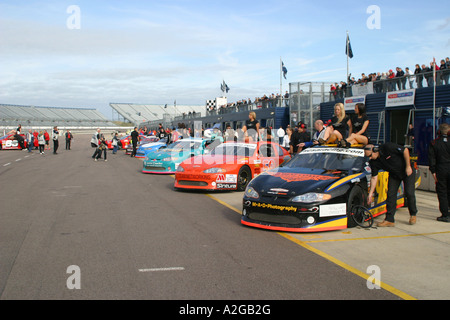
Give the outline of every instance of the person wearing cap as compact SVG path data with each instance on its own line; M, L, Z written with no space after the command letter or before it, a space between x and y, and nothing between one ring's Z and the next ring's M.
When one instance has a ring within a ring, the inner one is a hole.
M394 143L389 142L379 146L369 144L364 148L366 156L370 158L369 164L372 172L372 177L370 183L370 189L368 197L368 204L372 203L374 191L377 185L379 171L383 170L389 173L386 203L386 216L384 221L378 224L379 227L395 227L395 220L394 218L397 206L397 194L402 181L404 184L404 192L410 216L409 224L414 225L416 222L417 211L415 193L415 173L411 165L409 149Z
M450 140L448 136L450 129L450 125L446 123L439 125L438 138L430 143L428 153L429 165L429 169L433 176L436 184L436 191L439 203L439 208L441 215L437 220L443 222L450 222L449 204L450 198Z
M303 145L303 143L311 141L310 140L310 136L308 132L307 131L307 125L300 121L295 127L295 128L291 136L290 143L290 153L292 154L296 154L302 151Z

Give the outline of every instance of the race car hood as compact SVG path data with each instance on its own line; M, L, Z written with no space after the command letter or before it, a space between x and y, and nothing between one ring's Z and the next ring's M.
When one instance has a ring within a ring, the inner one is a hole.
M148 159L157 160L162 160L166 158L175 158L173 157L181 158L186 157L190 155L190 151L184 150L177 151L164 149L162 151L161 149L157 151L149 153L147 157Z
M232 155L225 156L219 155L221 156L215 155L204 154L202 155L196 156L192 158L188 159L182 164L185 169L191 169L196 168L201 171L211 168L227 166L231 165L235 165L245 163L250 158L246 157L239 157Z
M148 143L145 144L139 146L143 149L155 147L163 145L165 145L165 143L157 142L152 142Z
M264 173L255 178L251 183L251 185L254 189L263 194L272 194L277 192L281 192L290 195L298 195L313 192L324 192L327 188L329 186L339 180L342 176L342 172L330 172L318 169L292 168L285 168L281 167L274 170L271 170Z

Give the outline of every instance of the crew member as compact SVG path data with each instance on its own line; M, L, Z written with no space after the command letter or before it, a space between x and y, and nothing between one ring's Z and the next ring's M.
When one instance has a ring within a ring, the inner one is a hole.
M55 126L52 132L52 136L54 147L53 154L57 154L57 152L59 145L59 131L57 127L58 126Z
M370 184L370 189L368 199L368 204L372 203L373 196L377 183L379 170L384 170L389 173L388 186L386 204L386 216L384 221L378 224L379 227L395 227L395 221L394 217L397 205L397 193L402 180L404 184L404 191L410 216L409 223L412 225L416 223L416 219L417 211L415 195L415 174L410 161L409 149L394 143L389 142L379 146L375 146L370 144L365 147L365 155L370 158L369 164L372 171L372 176Z
M440 125L437 139L431 142L429 149L429 168L435 180L436 186L436 191L439 203L439 209L442 215L436 219L439 221L446 222L450 222L449 206L450 196L450 143L448 135L449 133L450 125L446 123Z
M138 128L136 127L134 127L134 129L131 134L131 138L133 150L131 156L131 157L135 157L136 155L138 142L139 140L139 135Z

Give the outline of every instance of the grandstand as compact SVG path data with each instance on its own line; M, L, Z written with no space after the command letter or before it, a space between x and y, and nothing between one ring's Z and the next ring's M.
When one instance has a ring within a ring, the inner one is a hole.
M193 111L199 114L204 110L204 106L175 105L166 106L146 104L120 103L110 103L111 108L127 121L135 125L141 124L145 122L154 121L170 121L173 117L179 115L180 117Z
M95 109L75 108L51 107L42 107L32 106L14 105L0 104L0 126L11 127L20 124L24 126L41 127L55 126L64 127L114 127L117 126L105 117L105 116Z

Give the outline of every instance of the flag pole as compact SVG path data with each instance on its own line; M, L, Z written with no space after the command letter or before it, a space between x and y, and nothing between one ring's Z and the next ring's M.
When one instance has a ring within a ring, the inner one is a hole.
M346 47L347 49L346 48L347 58L347 74L346 83L350 82L349 81L349 34L347 29Z
M436 64L435 57L433 57L433 80L434 84L433 95L433 140L436 139Z
M282 69L282 59L280 56L280 96L282 96L282 74L283 70Z

